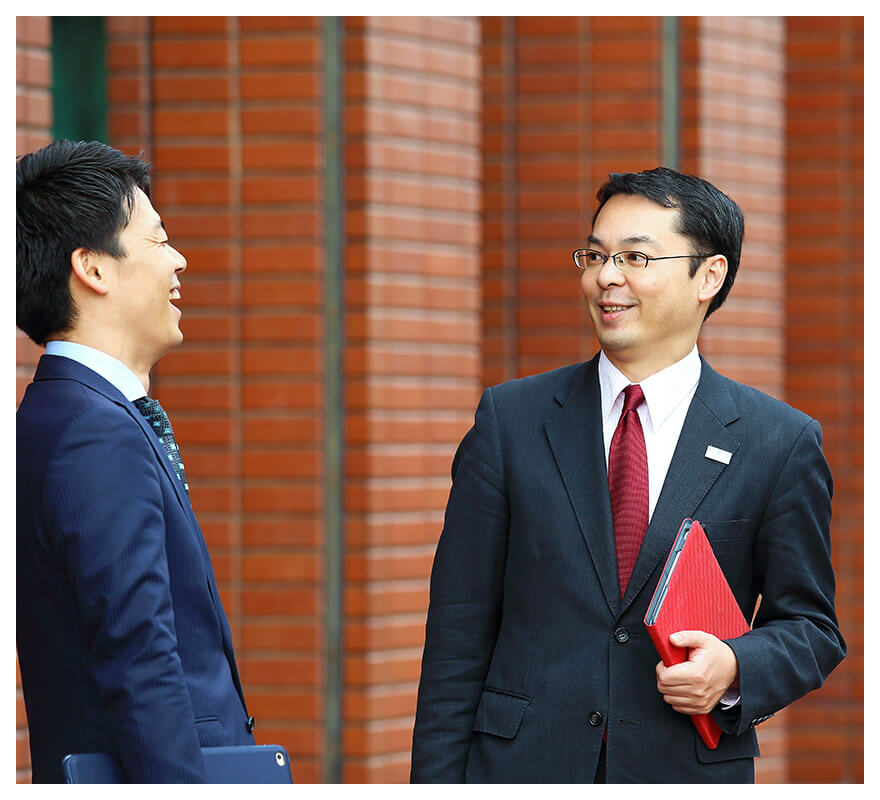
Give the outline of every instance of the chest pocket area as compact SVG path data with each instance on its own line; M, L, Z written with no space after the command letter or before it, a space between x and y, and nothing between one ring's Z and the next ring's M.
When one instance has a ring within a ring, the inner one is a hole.
M725 576L732 587L738 584L743 577L744 570L748 567L750 572L752 550L755 531L754 521L746 518L738 520L700 520L718 562Z

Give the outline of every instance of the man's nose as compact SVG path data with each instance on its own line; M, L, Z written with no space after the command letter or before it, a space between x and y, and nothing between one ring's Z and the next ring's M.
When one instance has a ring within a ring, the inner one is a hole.
M187 267L187 262L185 258L182 253L174 248L172 248L177 257L177 261L178 263L175 267L175 272L180 272L184 271Z
M597 281L600 286L622 285L626 280L624 273L616 264L613 258L609 258L599 270L597 277Z

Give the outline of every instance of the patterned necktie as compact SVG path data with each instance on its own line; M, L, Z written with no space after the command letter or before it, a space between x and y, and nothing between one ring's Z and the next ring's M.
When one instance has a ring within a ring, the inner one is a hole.
M611 442L609 457L609 487L617 556L620 591L623 596L636 561L648 524L649 489L647 456L644 434L637 410L645 398L639 385L628 385L624 391L624 404L620 419Z
M189 490L184 467L168 416L157 399L144 396L133 401L139 411L153 429L163 446L172 466L172 470L180 480L189 498Z

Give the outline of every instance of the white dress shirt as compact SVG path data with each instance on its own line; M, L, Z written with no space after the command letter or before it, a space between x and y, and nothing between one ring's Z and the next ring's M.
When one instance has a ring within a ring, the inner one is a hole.
M639 383L646 400L637 409L644 433L648 465L649 491L649 521L652 516L679 438L685 418L699 381L702 366L696 344L690 353L679 361L650 376ZM622 412L625 388L632 382L613 365L602 350L598 367L602 409L604 448L607 469L611 442ZM721 705L724 709L737 705L741 698L738 688L730 688L722 696Z
M681 360L639 382L646 401L637 409L643 430L647 454L649 486L649 522L652 516L680 435L686 415L700 378L701 365L696 344L691 352ZM601 398L605 455L607 468L611 441L622 413L625 388L632 382L616 368L602 351L600 355L598 369Z
M91 347L68 341L53 340L46 343L46 354L69 358L85 366L98 374L118 389L130 401L143 397L147 395L145 388L139 378L123 363L117 359L101 351Z

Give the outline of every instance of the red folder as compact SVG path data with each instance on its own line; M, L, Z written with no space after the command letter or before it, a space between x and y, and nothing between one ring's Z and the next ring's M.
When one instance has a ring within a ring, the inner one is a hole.
M651 638L663 662L667 667L688 660L688 649L674 646L669 641L670 634L684 630L701 630L722 639L735 638L749 631L749 626L736 601L700 523L688 518L683 521L649 606L644 622ZM722 731L713 718L708 715L692 715L692 719L706 746L711 749L716 749Z

